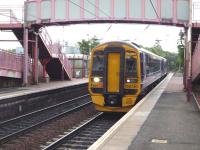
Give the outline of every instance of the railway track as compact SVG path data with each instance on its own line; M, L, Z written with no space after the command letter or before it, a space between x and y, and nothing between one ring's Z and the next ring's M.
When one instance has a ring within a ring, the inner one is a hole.
M50 121L58 119L72 112L76 111L81 108L86 106L91 105L90 99L88 94L81 96L67 101L65 102L60 103L53 106L30 113L5 121L1 123L0 124L0 146L5 143L14 138L16 138L22 135L39 127L40 127L46 123L50 122Z
M81 96L87 94L88 94L87 85L87 83L83 84L66 87L58 88L45 91L36 92L32 93L28 93L20 96L2 99L0 102L0 123L6 120L16 117L42 109L52 106L65 101L69 99L73 99L75 97ZM7 89L3 91L6 92L11 92ZM17 91L17 89L14 90ZM22 90L27 90L25 89L24 89Z
M113 125L124 115L122 114L109 114L99 113L93 117L83 122L77 127L70 130L64 133L64 135L60 135L58 136L62 138L54 138L54 140L52 141L46 142L50 145L44 146L42 146L42 149L45 150L52 150L56 149L61 150L68 149L72 150L79 149L86 149L90 146L99 138Z

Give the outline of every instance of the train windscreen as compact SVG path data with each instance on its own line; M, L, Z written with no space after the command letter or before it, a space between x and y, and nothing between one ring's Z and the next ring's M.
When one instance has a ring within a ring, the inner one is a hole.
M135 58L132 56L126 56L126 76L129 77L137 77L137 62L136 58Z
M103 75L104 67L104 57L103 52L98 51L94 53L93 57L92 72L93 75Z

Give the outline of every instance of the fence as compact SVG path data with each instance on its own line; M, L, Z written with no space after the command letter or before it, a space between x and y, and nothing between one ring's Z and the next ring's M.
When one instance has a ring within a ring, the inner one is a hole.
M2 50L0 50L0 69L10 70L13 71L18 72L22 72L22 67L23 55L19 54L17 54L10 52Z
M72 68L72 74L73 78L79 78L88 77L88 68L89 60L89 56L85 55L81 55L81 54L78 55L74 54L76 55L70 54L72 55L68 54L68 56L67 56L70 62L71 62Z
M200 56L200 37L198 41L196 41L196 46L192 56L192 78L195 79L200 73L200 60L199 62Z

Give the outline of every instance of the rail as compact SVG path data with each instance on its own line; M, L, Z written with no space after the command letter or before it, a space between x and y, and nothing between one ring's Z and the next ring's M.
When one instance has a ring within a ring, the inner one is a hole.
M97 140L111 127L124 115L122 114L105 114L101 112L99 112L92 117L87 119L87 121L86 121L81 124L81 123L77 126L73 128L70 132L65 132L65 135L60 135L60 138L55 140L48 143L49 145L43 148L43 150L65 149L86 149L90 146Z
M58 104L39 110L20 116L6 121L0 123L0 128L1 126L0 133L0 146L2 146L2 144L6 143L12 139L22 135L39 127L40 127L45 124L48 123L53 120L60 118L69 114L70 113L77 111L86 106L91 105L91 102L89 98L88 100L88 94L85 95L81 96L80 96ZM73 107L70 105L73 104Z

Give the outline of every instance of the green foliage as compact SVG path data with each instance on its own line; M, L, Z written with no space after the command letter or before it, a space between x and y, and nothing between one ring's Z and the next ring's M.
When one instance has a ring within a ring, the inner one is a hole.
M13 53L16 53L16 49L11 49L12 54Z
M168 69L168 70L173 71L178 69L178 60L177 62L178 55L176 53L172 53L168 51L164 51L161 46L159 42L156 41L155 45L152 47L146 47L144 48L154 53L167 59Z
M86 40L82 39L82 41L78 42L78 45L80 49L82 54L89 54L90 48L90 42Z
M98 39L94 36L94 37L88 40L83 39L77 43L80 49L82 54L84 54L89 55L91 50L92 49L98 45L99 43Z

